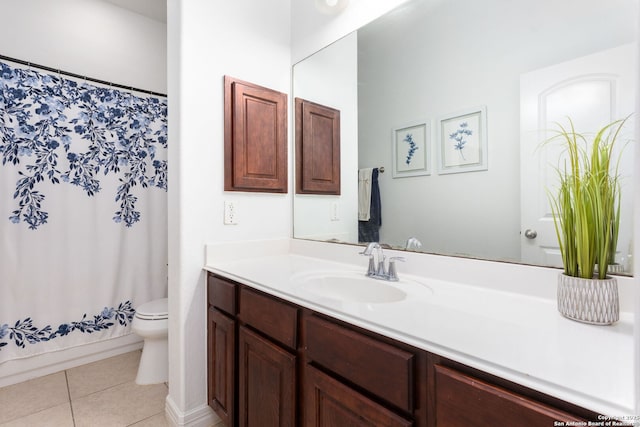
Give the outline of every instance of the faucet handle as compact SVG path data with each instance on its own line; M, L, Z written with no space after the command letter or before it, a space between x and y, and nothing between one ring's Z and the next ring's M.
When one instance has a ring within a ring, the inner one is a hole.
M399 279L397 272L396 264L395 261L399 261L404 262L406 261L406 258L402 257L391 257L389 261L388 274L388 280L391 281L398 281Z

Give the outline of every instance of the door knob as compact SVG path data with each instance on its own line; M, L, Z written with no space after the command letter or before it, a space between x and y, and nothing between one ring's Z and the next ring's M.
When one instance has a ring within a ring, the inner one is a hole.
M537 231L531 229L527 229L524 233L525 237L529 239L535 239L537 236Z

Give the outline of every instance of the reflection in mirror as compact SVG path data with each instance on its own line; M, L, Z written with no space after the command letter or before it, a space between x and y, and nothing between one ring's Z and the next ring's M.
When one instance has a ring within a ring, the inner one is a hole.
M638 0L542 0L534 2L521 0L413 0L295 65L293 94L341 110L341 196L294 196L294 237L300 238L358 243L358 169L384 167L387 172L379 174L382 214L380 241L396 248L405 248L408 237L418 238L423 252L551 266L559 266L552 221L548 209L547 190L554 191L556 167L562 154L552 147L539 149L553 123L570 116L585 134L634 111L636 87L636 23ZM485 112L486 169L443 174L440 153L452 148L446 130L458 113L478 108ZM394 157L402 161L407 158L393 153L392 130L422 122L427 126L425 150L428 146L429 173L394 177ZM632 163L633 145L628 144L621 158L622 190L622 216L618 251L620 264L627 265L631 246ZM625 139L634 139L632 126L628 124Z

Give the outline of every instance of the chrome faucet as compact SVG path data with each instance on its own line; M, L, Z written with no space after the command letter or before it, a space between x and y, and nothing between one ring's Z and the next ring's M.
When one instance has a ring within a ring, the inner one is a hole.
M414 251L418 250L422 247L422 243L415 237L410 237L409 239L408 237L406 244L405 249L410 251Z
M370 277L373 277L385 274L384 267L384 257L383 250L381 246L378 242L369 242L365 250L359 254L369 256L369 262L368 269L366 275Z
M395 261L404 261L404 257L391 257L389 261L388 270L385 267L385 257L382 246L377 242L370 242L364 250L359 254L370 257L366 275L373 278L390 281L399 281Z

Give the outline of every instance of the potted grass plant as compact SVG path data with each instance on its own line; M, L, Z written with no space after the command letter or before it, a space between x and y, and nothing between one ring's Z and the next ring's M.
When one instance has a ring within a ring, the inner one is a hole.
M550 197L554 223L565 271L559 275L557 296L558 309L565 317L582 322L603 325L611 324L619 320L619 303L616 277L608 276L610 264L614 264L620 217L620 185L618 171L618 158L614 159L614 146L628 117L608 124L597 132L591 141L584 135L575 131L573 123L569 118L568 128L559 124L556 133L549 141L560 140L566 150L565 164L557 169L559 178L559 187L556 194Z

